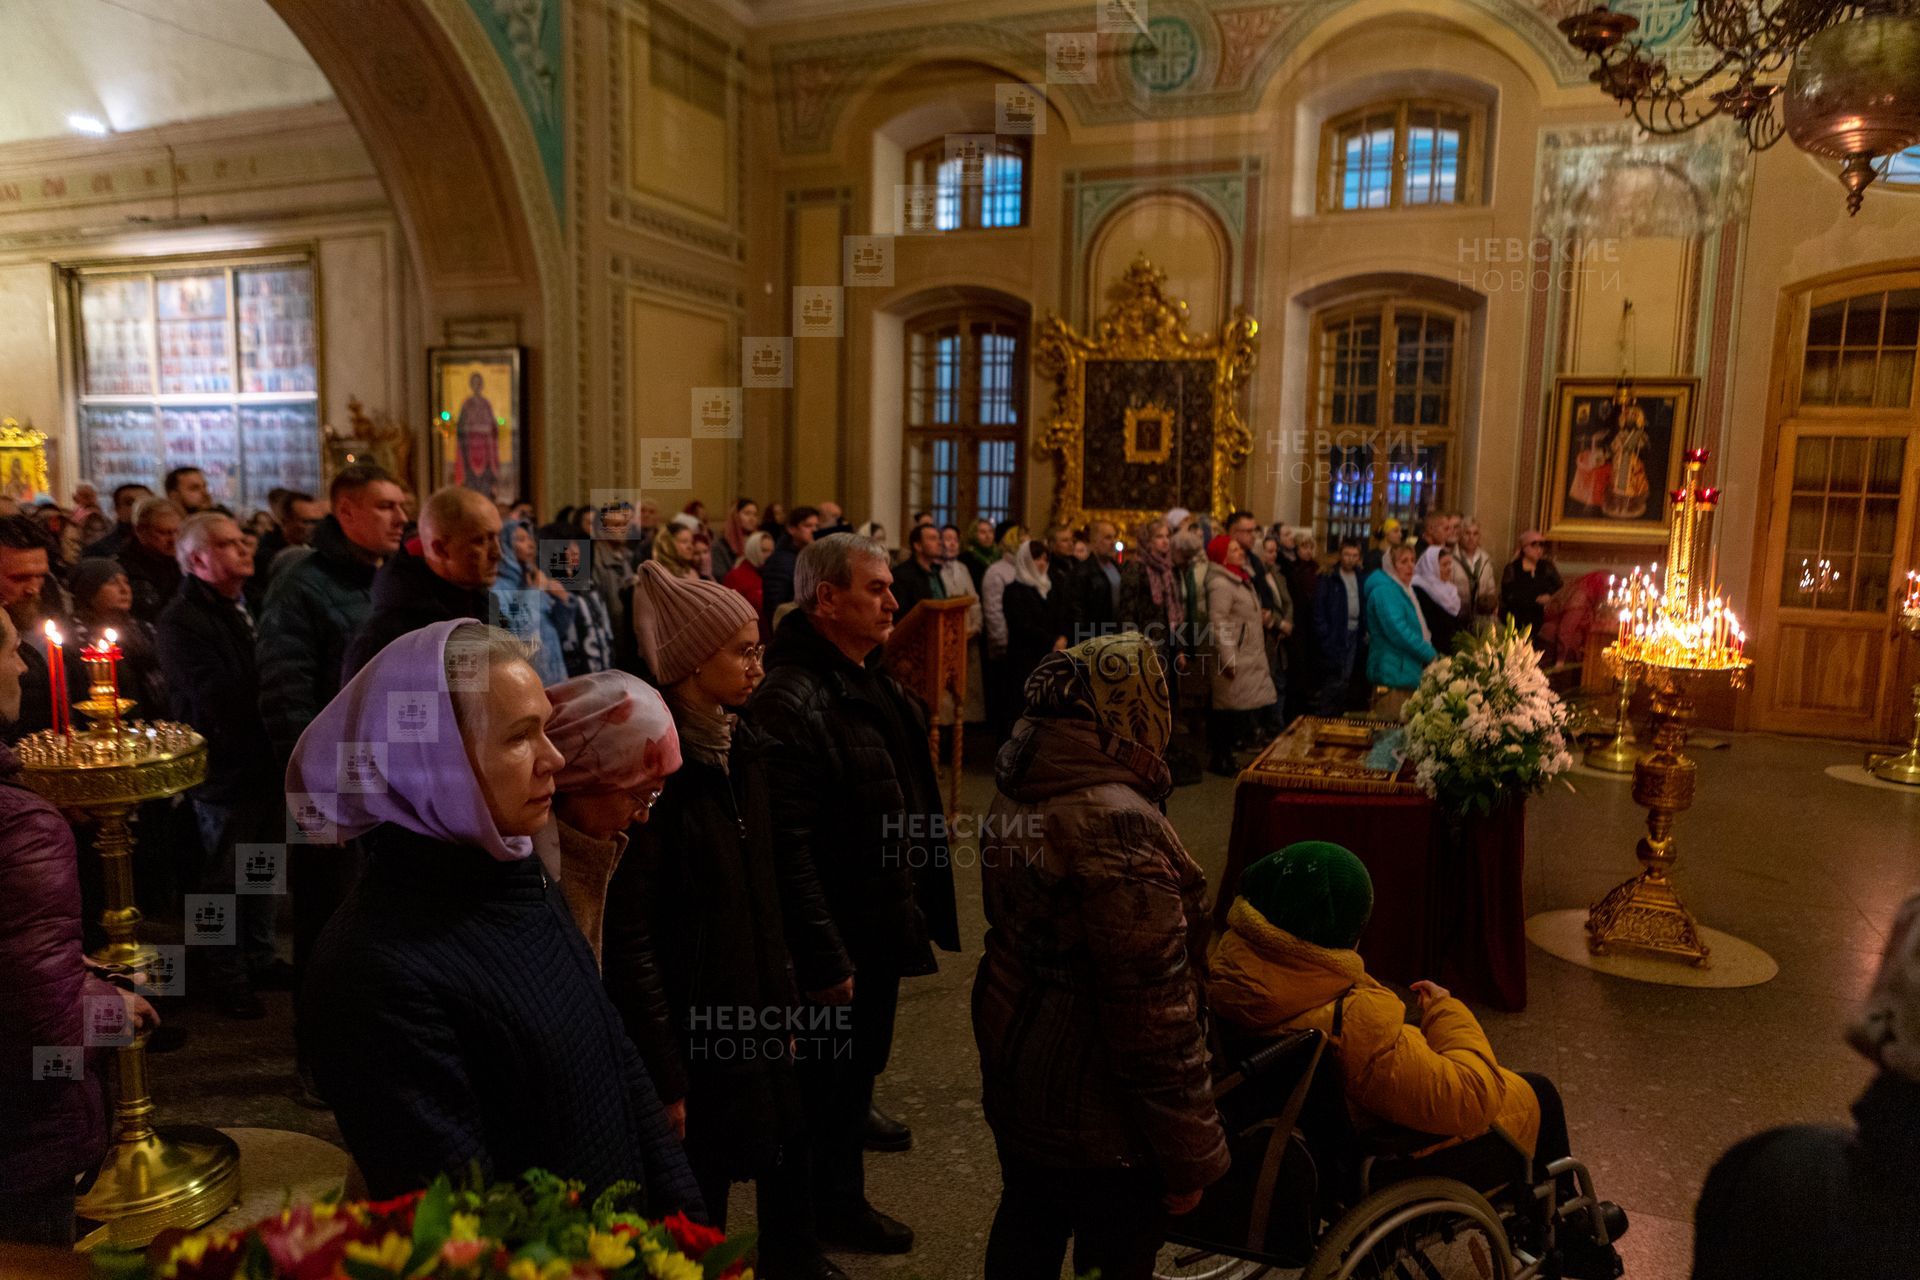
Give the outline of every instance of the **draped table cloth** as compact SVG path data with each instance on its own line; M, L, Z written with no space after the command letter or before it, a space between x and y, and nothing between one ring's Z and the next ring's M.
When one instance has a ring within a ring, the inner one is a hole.
M1511 1011L1525 1006L1524 807L1519 801L1501 805L1485 818L1456 819L1437 809L1413 780L1411 766L1390 770L1367 767L1366 758L1372 739L1396 727L1391 722L1302 717L1296 721L1239 776L1226 866L1216 891L1214 926L1222 930L1243 869L1261 857L1298 840L1333 841L1353 851L1367 867L1374 885L1375 908L1358 948L1374 978L1402 986L1423 978L1439 982L1463 998Z

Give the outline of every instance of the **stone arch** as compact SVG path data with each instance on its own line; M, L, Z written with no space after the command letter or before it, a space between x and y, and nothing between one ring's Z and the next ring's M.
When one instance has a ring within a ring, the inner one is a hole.
M529 353L526 377L531 449L529 492L551 498L574 487L573 468L558 436L570 422L568 369L571 348L561 230L529 128L516 103L510 80L472 14L457 0L268 0L330 82L381 176L409 249L423 332L436 345L447 321L460 318L511 319Z

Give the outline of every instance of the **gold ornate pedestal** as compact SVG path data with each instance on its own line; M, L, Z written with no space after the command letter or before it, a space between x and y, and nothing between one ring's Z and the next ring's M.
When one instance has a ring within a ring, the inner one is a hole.
M1883 754L1871 756L1867 766L1869 772L1885 781L1912 786L1920 786L1920 682L1916 682L1912 691L1914 711L1912 732L1906 752L1898 754ZM1905 609L1899 614L1901 626L1909 637L1920 639L1920 611Z
M139 803L178 794L205 779L207 755L204 739L185 725L109 720L73 737L40 731L19 743L23 782L60 809L81 811L99 823L96 843L104 871L106 908L101 917L110 941L94 957L101 962L146 968L157 955L136 936L141 915L133 901L131 820ZM235 1200L239 1192L239 1152L233 1142L218 1131L200 1126L155 1127L147 1075L145 1035L116 1051L115 1141L92 1187L76 1206L80 1217L105 1224L92 1240L139 1248L169 1227L192 1228L211 1220ZM122 713L133 704L121 698L111 710L94 699L81 708Z
M1683 752L1693 707L1692 686L1706 676L1702 672L1647 666L1644 677L1652 683L1653 745L1633 765L1633 799L1648 809L1647 834L1637 843L1636 854L1643 866L1642 873L1615 888L1590 909L1587 922L1588 946L1596 954L1605 954L1609 947L1627 947L1680 958L1702 965L1708 964L1709 952L1696 921L1679 898L1669 876L1678 857L1672 832L1678 815L1693 805L1696 763Z
M1582 759L1588 767L1612 773L1631 773L1642 753L1633 733L1630 720L1630 705L1632 686L1631 673L1624 668L1616 673L1618 680L1618 698L1613 738L1606 743L1589 748Z

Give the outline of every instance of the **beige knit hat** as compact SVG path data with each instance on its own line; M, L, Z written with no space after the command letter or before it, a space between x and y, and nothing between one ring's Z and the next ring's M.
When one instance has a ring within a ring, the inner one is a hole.
M690 675L742 627L757 620L753 608L739 592L705 579L677 577L657 560L642 563L633 590L633 622L639 649L658 686L665 689Z

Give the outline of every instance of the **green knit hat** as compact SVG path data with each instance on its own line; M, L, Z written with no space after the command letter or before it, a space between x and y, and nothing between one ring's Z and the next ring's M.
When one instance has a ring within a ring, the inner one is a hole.
M1365 865L1348 849L1330 842L1306 841L1292 844L1255 862L1242 873L1238 893L1271 924L1304 941L1331 950L1355 948L1371 915L1374 894Z

